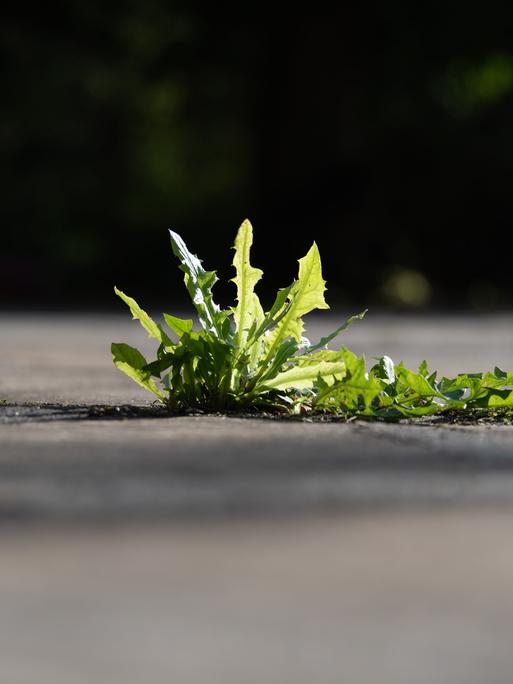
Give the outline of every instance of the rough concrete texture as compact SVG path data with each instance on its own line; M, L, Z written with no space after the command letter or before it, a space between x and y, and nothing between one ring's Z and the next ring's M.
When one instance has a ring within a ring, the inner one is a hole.
M250 514L263 514L330 510L334 508L469 503L513 503L513 427L483 428L438 428L358 423L348 425L291 423L216 417L184 418L121 421L51 422L0 426L2 445L0 456L0 517L6 520L100 520Z
M471 428L290 423L205 417L188 418L0 423L0 682L11 684L138 684L142 681L183 684L340 684L510 684L513 670L512 548L509 540L513 527L513 430L509 428ZM111 366L107 347L112 339L151 349L139 328L122 317L36 316L6 315L0 316L0 396L9 401L147 403L147 396ZM377 317L352 328L344 341L358 353L387 353L414 366L425 357L446 373L513 366L513 317L401 319ZM316 339L326 328L315 320L309 334Z
M42 422L0 425L0 516L5 519L50 518L121 518L277 512L405 503L412 505L430 502L510 502L513 498L513 455L511 449L513 428L436 428L374 424L313 424L208 417ZM110 340L122 340L141 347L149 354L154 346L139 325L122 316L4 316L0 321L0 390L7 401L151 403L151 396L115 369L109 355ZM357 352L371 356L384 352L415 366L425 357L447 374L499 365L513 369L513 320L507 316L492 318L371 318L353 326L343 339ZM340 322L328 316L314 318L307 333L316 340Z

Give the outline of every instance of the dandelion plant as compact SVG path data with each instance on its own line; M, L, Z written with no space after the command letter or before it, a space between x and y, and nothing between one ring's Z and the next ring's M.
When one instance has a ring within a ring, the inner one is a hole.
M164 313L162 323L156 322L131 298L115 287L115 292L128 306L133 316L157 343L156 358L150 362L136 349L124 343L112 343L112 354L115 365L174 412L192 409L211 411L274 410L292 413L304 411L389 418L427 415L446 411L513 406L513 375L496 368L492 373L462 374L453 379L437 378L424 361L416 372L383 356L368 370L364 357L358 357L345 347L333 351L326 346L356 320L364 317L365 311L344 321L335 331L313 344L304 335L304 316L317 309L328 309L324 294L326 290L318 248L315 242L299 263L298 277L287 287L279 290L270 309L265 311L255 290L264 272L249 263L254 230L248 220L242 223L235 239L233 265L235 272L236 304L224 310L215 303L212 290L217 280L216 271L206 271L198 257L192 254L178 234L170 230L171 246L183 272L185 285L197 314L200 330L193 330L193 321Z

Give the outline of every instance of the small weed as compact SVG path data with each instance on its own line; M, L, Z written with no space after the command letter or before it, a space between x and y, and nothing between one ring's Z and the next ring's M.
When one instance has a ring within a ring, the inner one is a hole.
M208 411L267 411L297 414L337 415L342 417L363 416L393 420L403 418L497 410L513 406L513 375L496 367L493 372L462 374L450 379L430 371L425 360L415 372L383 355L369 370L363 357L358 357L344 346L335 352L326 346L356 320L364 317L365 311L348 319L333 332L314 344L304 337L304 316L314 310L329 308L324 298L325 286L318 249L315 243L299 262L298 277L289 286L279 290L271 308L265 313L254 289L264 273L250 264L253 230L248 220L243 222L236 237L233 264L235 270L236 306L223 310L214 302L212 290L217 280L215 271L206 271L197 257L189 252L181 237L170 230L172 249L180 264L186 286L202 328L194 332L192 320L163 313L164 324L156 323L132 298L115 288L115 293L128 305L133 316L158 344L156 358L149 363L138 350L123 343L112 343L113 361L118 368L154 395L173 412L197 409Z

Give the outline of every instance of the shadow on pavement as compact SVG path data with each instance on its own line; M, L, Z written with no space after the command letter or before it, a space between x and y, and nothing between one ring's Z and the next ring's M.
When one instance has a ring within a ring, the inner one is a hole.
M171 417L165 407L157 405L110 405L98 404L94 405L76 404L39 403L5 403L0 406L0 424L32 422L46 422L66 420L76 420L107 419L116 420L150 418L167 418Z

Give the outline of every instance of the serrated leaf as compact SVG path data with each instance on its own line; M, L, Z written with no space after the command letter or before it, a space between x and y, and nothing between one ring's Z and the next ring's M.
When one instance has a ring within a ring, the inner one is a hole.
M481 398L485 398L489 394L490 390L500 390L509 391L505 388L513 386L513 373L507 373L496 368L493 373L489 372L484 374L482 373L460 374L455 378L451 380L444 378L442 384L444 393L456 389L466 390L467 396L467 400L469 404Z
M315 309L325 309L329 308L324 298L325 282L322 277L322 271L320 257L315 241L306 256L299 260L299 269L298 278L292 285L288 294L288 305L287 310L267 341L266 355L271 355L276 347L284 339L289 336L301 343L304 326L302 317Z
M142 369L148 364L145 357L136 349L124 343L112 343L111 348L113 361L117 368L145 389L156 395L160 400L165 401L165 397L151 378L151 374L147 371Z
M483 376L483 385L487 387L493 387L495 388L509 386L513 386L513 373L508 373L497 368L495 368L493 373L489 372Z
M418 369L418 373L423 377L428 377L429 373L427 361L423 360L420 364Z
M197 312L201 323L204 328L220 337L222 336L222 322L226 319L226 315L213 300L212 288L217 281L216 271L207 271L203 268L202 263L198 257L190 253L180 235L170 229L170 235L173 252L180 262L180 268L184 273L184 282Z
M232 279L237 288L237 305L234 310L234 320L236 328L236 345L243 349L248 341L249 331L259 326L264 319L264 313L258 297L254 290L255 286L261 278L264 272L250 265L250 252L253 240L253 230L250 222L246 219L240 227L235 240L235 252L233 262L237 275Z
M370 408L373 402L382 393L384 382L372 374L366 373L365 356L358 357L344 346L340 351L346 367L346 372L343 378L330 387L321 383L316 400L318 406L334 404L340 408L352 410L367 410L372 412Z
M140 324L147 332L149 336L166 345L172 345L172 342L162 329L138 304L135 300L124 293L115 286L114 290L117 296L119 296L128 306L132 314L134 320L139 320Z
M406 389L414 392L417 396L427 398L437 396L443 396L429 382L427 378L407 368L401 363L396 368L396 375L399 381L402 385L402 392Z

